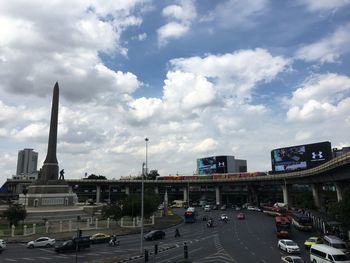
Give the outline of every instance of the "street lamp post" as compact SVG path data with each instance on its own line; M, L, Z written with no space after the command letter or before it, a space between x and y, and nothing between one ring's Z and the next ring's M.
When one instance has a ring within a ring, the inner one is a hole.
M148 166L148 143L149 139L147 138L145 138L146 148L146 163L143 163L142 168L142 175L141 184L142 182L141 189L141 251L141 255L143 252L143 234L144 220L143 222L144 214L144 178L147 174Z

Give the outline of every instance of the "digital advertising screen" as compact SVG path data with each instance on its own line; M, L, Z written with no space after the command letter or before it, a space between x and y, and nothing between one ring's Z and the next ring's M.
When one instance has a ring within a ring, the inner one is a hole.
M205 157L207 158L203 158L197 159L197 164L198 174L201 175L207 174L211 174L216 172L217 165L216 164L216 157Z
M282 148L272 150L271 155L272 171L277 173L282 172L290 172L294 171L307 169L312 168L329 161L332 157L331 142L321 142L319 143L310 144L304 145L294 146Z

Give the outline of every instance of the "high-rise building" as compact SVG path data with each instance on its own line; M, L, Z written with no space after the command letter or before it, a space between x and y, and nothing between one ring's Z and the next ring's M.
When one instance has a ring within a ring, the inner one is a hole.
M25 150L20 150L18 153L17 168L16 175L12 177L15 179L21 179L36 180L38 175L37 167L38 157L38 153L34 151L32 150L34 149L23 149Z

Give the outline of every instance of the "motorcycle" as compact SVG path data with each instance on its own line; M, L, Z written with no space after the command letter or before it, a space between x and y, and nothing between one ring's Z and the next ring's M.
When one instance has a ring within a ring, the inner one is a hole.
M120 245L120 241L118 240L110 239L109 243L107 244L110 246L119 246Z
M210 219L207 223L207 227L213 227L214 225L213 226L213 221L211 220Z

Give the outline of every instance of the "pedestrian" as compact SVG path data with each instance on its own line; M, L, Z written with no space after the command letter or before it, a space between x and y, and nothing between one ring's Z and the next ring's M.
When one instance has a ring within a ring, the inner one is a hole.
M180 237L180 233L177 227L175 230L175 238Z

